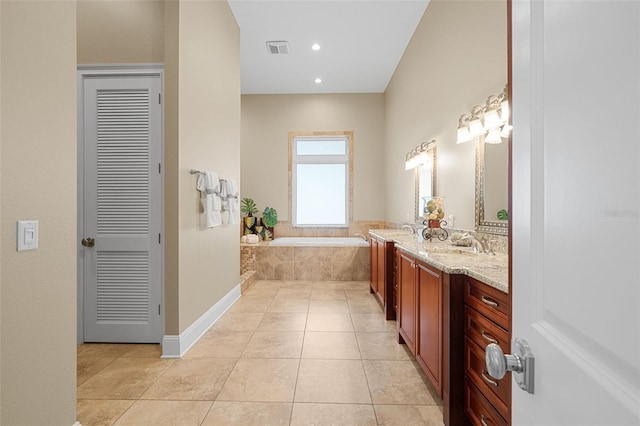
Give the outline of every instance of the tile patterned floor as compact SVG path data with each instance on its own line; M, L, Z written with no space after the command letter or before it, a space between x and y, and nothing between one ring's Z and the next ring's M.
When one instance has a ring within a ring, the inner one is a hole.
M258 281L206 334L181 360L161 359L159 345L86 344L78 347L78 418L83 426L99 425L174 426L206 425L442 425L441 403L405 347L395 342L396 322L385 320L380 307L368 290L368 282Z

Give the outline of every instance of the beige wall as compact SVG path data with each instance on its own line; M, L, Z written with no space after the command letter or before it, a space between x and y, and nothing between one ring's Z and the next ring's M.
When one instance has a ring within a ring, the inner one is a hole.
M215 170L221 177L240 179L240 83L239 30L226 1L148 1L82 0L78 6L78 62L102 64L115 63L164 63L164 117L165 123L164 146L164 167L165 315L165 335L177 335L183 331L239 283L239 225L200 230L198 222L199 206L198 193L195 189L195 176L188 174L191 168Z
M221 178L240 179L240 38L239 29L227 2L203 2L181 1L179 9L179 69L178 82L179 90L178 133L179 143L178 166L179 260L179 331L183 331L234 287L239 284L240 256L239 235L240 225L223 226L205 230L199 228L199 198L195 186L197 177L188 172L192 168L216 171Z
M385 92L386 110L386 203L385 218L390 221L404 221L414 205L414 173L405 170L402 166L406 153L422 141L436 139L438 143L438 194L445 196L445 213L455 215L455 227L474 230L474 170L475 148L473 142L456 145L458 120L461 114L470 112L474 105L483 104L490 94L500 94L507 81L506 1L458 1L432 0L429 5Z
M0 172L2 208L1 229L2 236L0 285L2 294L0 423L4 425L72 425L76 418L76 131L76 2L2 1L0 23L2 96L0 110L1 127L0 136L2 154ZM34 251L17 252L15 239L16 221L21 219L39 220L40 229L39 248Z
M289 220L288 199L288 132L327 131L354 131L353 200L353 220L384 220L384 190L384 94L335 94L327 95L242 95L242 197L254 198L261 212L267 205L278 210L279 220Z
M78 64L85 64L163 63L164 59L164 2L160 0L99 0L79 0L77 5L78 55Z

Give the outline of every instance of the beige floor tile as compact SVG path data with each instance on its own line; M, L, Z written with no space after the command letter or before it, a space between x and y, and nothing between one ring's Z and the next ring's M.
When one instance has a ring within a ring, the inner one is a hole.
M338 403L370 404L371 400L362 362L358 360L327 360L301 359L295 396L295 402Z
M302 312L306 313L309 309L309 298L305 299L282 299L274 300L268 309L268 312Z
M353 314L363 314L367 313L382 314L383 312L381 305L376 301L372 299L366 300L358 300L348 299L349 311Z
M242 298L263 299L268 300L273 299L279 290L279 286L275 287L260 286L257 282L255 285L250 288L242 294Z
M349 313L349 308L347 304L346 300L310 300L309 313Z
M130 344L121 344L99 343L88 343L86 344L82 344L77 346L77 354L78 358L83 357L94 357L113 358L117 358L123 355L134 347L136 345Z
M262 313L266 312L272 301L272 299L267 299L256 297L243 297L234 303L234 305L226 312L231 313Z
M228 379L218 396L217 401L234 401L291 402L293 398L299 362L299 359L240 359Z
M113 425L116 420L128 409L136 402L132 400L79 400L77 403L77 420L84 426L108 426Z
M273 359L280 358L292 358L299 359L301 352L303 342L304 332L263 331L256 331L253 335L247 347L242 355L243 358L269 358Z
M211 330L204 335L197 343L193 345L183 357L183 359L202 358L239 358L246 347L253 333L254 332L248 331Z
M270 289L279 289L282 285L286 283L287 282L276 280L256 280L253 287L257 288Z
M311 288L299 287L292 287L294 288L286 287L281 287L276 295L274 299L276 300L283 299L308 299L311 294Z
M409 361L379 361L365 360L363 362L372 398L374 404L406 404L429 405L436 405L431 393L417 371L418 366Z
M352 289L345 289L344 292L347 300L352 301L364 301L373 300L374 297L372 293L370 293L369 289L364 290L360 289L356 290Z
M344 290L344 282L342 281L313 281L312 283L312 287L315 291L315 289L327 290L331 289L336 290Z
M93 376L115 361L117 358L109 358L87 357L77 357L77 385L80 385Z
M346 298L344 290L338 289L313 289L311 293L311 300L345 300Z
M236 359L214 358L200 359L176 360L143 395L140 399L188 400L214 401L236 363Z
M372 405L356 404L324 404L302 403L294 403L291 421L291 426L377 426L375 413Z
M161 345L157 344L136 344L135 346L121 356L131 358L159 358L162 354L162 350Z
M406 349L406 345L398 344L396 340L396 333L356 333L356 335L362 358L362 359L379 360L411 360L412 358Z
M347 332L306 332L305 335L302 353L302 358L315 359L361 359L360 353L356 339L355 334Z
M312 282L308 281L282 281L281 286L281 288L296 289L304 289L308 290L312 288L313 287Z
M345 281L343 287L346 290L359 290L367 293L369 292L370 284L368 281Z
M397 332L397 325L396 321L386 321L381 312L379 313L370 313L360 314L352 313L351 316L355 332Z
M238 425L284 426L289 425L292 407L292 403L272 402L273 403L255 402L235 402L215 401L202 425L203 426Z
M142 400L136 402L115 424L115 426L196 426L200 425L212 405L212 401L146 401Z
M77 393L79 399L135 399L140 397L159 377L174 361L165 359L137 358L119 358L79 386Z
M376 405L374 406L377 417L378 424L382 426L400 425L407 426L444 426L442 408L438 406L410 405Z
M254 331L263 318L264 313L253 313L227 312L211 327L211 330L243 331Z
M298 313L294 312L267 312L255 331L304 331L308 314L302 312Z
M307 319L306 331L336 331L353 332L354 330L351 318L351 315L347 314L321 313L309 313Z

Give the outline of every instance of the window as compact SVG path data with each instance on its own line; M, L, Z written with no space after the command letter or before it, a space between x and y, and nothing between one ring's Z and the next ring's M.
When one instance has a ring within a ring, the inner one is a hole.
M340 135L294 136L291 143L291 191L292 225L298 227L347 227L349 223L350 189L350 171L349 162L351 151L350 136L345 134Z

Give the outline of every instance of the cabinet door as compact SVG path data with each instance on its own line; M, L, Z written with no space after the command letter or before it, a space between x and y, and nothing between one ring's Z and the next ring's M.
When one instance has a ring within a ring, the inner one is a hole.
M377 266L378 262L377 260L378 252L377 248L378 244L377 240L371 236L370 241L370 289L371 293L376 293L377 289L378 277L377 279L378 270Z
M386 266L386 245L384 241L378 241L377 248L377 284L376 291L377 295L383 306L386 306L386 277L387 273Z
M442 396L442 290L440 273L418 262L416 265L418 273L418 307L417 359L440 397Z
M412 258L400 253L399 300L398 306L399 306L398 324L400 337L407 345L410 351L415 355L416 327L416 283L415 264Z

